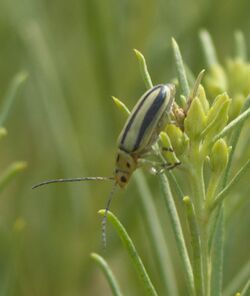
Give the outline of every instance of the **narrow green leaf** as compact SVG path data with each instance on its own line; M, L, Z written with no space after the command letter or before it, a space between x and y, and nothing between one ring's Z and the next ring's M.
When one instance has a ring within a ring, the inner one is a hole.
M14 76L14 77L10 85L6 95L4 99L4 102L0 109L1 110L0 115L0 126L2 126L4 125L9 114L11 108L15 99L17 98L17 94L20 87L27 78L27 76L28 76L26 72L21 72Z
M91 253L91 257L99 266L103 272L109 284L111 289L114 296L122 296L122 294L119 286L113 273L105 259L99 255L95 253Z
M176 177L173 172L174 171L169 170L171 171L167 171L166 173L169 179L171 179L174 185L175 185L174 188L176 192L177 193L180 200L182 200L183 196L185 196L185 195Z
M235 41L236 53L236 57L240 58L244 61L248 60L247 59L247 50L246 41L242 32L243 31L236 31L235 34Z
M118 108L120 110L127 116L130 115L130 111L129 110L125 104L117 98L113 96L112 95L112 99L115 104Z
M186 208L188 224L189 225L190 237L193 255L193 266L194 278L196 290L197 295L203 295L204 291L204 284L203 286L204 281L202 267L202 258L201 243L199 230L197 220L195 213L194 207L189 197L186 195L183 199L184 204Z
M250 108L247 109L247 110L242 113L228 124L222 131L215 136L213 140L214 142L218 140L219 138L223 138L225 136L235 128L240 126L239 125L243 123L244 121L250 117Z
M182 261L185 278L187 283L188 291L189 295L195 295L194 280L193 272L185 241L180 220L175 204L169 184L167 177L163 174L160 175L161 186L162 188L164 201L166 205L170 218L172 224L172 228L174 233L177 244L177 247Z
M230 142L232 148L230 154L229 152L229 157L228 162L224 175L223 184L223 188L225 187L228 181L228 179L231 167L234 154L234 153L236 149L241 132L244 124L244 121L237 126L233 132L231 140L231 144ZM241 114L249 108L250 108L250 96L248 96L241 110L240 114Z
M245 283L250 279L250 259L242 268L233 278L229 283L229 284L225 289L223 293L223 296L229 296L233 295L234 292L235 294L235 291L239 291L244 284ZM244 295L244 296L248 296L248 294Z
M210 68L215 65L218 64L218 60L216 55L216 51L211 37L207 30L201 30L199 34L203 50L208 67Z
M211 206L210 209L212 211L219 205L220 205L225 198L232 189L233 186L238 183L240 179L246 172L249 169L250 165L250 158L239 170L228 184L217 196Z
M148 294L148 295L152 295L156 296L158 294L157 293L149 277L141 259L138 254L136 249L131 239L123 226L114 214L109 211L107 214L107 220L112 223L112 224L116 230L125 248L129 254L132 261L137 272L139 276L142 281L144 287ZM99 210L101 211L97 212L103 216L105 215L105 210Z
M183 61L181 53L178 45L174 38L172 38L172 46L175 60L178 77L181 89L182 89L182 93L187 99L190 93L190 89L188 83L187 77Z
M196 79L194 83L193 89L191 93L191 97L190 95L191 99L192 99L198 95L199 86L200 86L202 80L205 73L205 69L201 70Z
M196 80L196 78L194 74L190 68L189 66L184 63L185 71L189 85L194 85L194 84Z
M27 163L25 162L19 161L21 162L16 162L11 164L4 172L0 177L0 192L4 189L9 182L20 172L24 170L27 166Z
M153 87L153 84L149 73L148 70L145 58L144 58L143 54L139 51L135 49L134 50L134 51L136 55L137 59L139 63L141 73L145 84L147 89L149 89Z

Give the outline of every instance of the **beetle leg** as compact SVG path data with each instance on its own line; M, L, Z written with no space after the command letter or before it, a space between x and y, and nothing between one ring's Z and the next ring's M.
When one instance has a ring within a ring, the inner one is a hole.
M162 149L161 147L162 151L168 152L172 152L173 153L174 152L173 148L169 147L162 147Z
M147 165L150 169L152 173L152 170L154 174L158 175L162 173L166 170L171 170L175 168L177 166L181 164L181 162L171 163L164 162L164 163L159 162L141 158L142 159L138 159L138 166L142 167L146 167Z

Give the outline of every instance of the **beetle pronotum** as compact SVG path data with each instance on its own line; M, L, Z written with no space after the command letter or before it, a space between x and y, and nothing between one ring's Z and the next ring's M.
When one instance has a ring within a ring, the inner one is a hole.
M140 99L134 107L123 128L118 139L118 148L116 156L115 169L112 177L89 177L66 179L58 179L45 181L34 186L33 189L44 185L53 183L64 182L86 181L95 180L114 180L114 184L109 196L105 212L102 223L102 233L104 245L106 245L106 221L107 215L114 192L117 185L123 188L127 185L132 174L137 168L145 163L145 159L145 155L152 151L153 144L157 141L159 134L163 129L166 123L174 101L175 91L175 86L172 84L159 84L148 90ZM164 163L163 166L167 168L172 168L177 164L170 164ZM147 162L154 164L150 161L146 161Z

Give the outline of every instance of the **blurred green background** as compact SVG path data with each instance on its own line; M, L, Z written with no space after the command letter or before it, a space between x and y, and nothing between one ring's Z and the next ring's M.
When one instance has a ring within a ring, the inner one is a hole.
M137 48L145 54L154 83L167 82L176 75L170 46L171 36L175 37L179 44L186 62L196 75L205 65L198 38L199 29L206 28L213 36L220 58L233 54L233 34L236 29L242 29L249 46L250 22L250 1L218 0L157 1L95 0L50 1L42 0L2 0L0 4L0 97L2 102L13 77L22 70L28 72L28 79L22 86L5 126L8 131L8 137L1 141L1 170L14 160L26 160L28 168L2 192L0 202L0 295L72 295L112 295L102 274L88 255L93 251L103 253L116 274L124 292L128 295L144 295L139 282L123 248L113 229L108 228L108 249L104 253L102 249L100 219L96 212L105 206L111 184L97 183L52 185L35 191L30 190L32 185L45 179L64 177L91 176L104 176L112 174L117 137L125 120L124 115L117 110L111 99L111 94L121 99L131 108L145 89L132 48ZM112 207L131 235L156 285L160 287L147 240L147 232L142 219L136 190L132 181L126 191L116 194ZM250 236L248 207L241 207L227 224L230 237L227 241L225 265L226 269L225 285L245 261L249 252ZM163 220L166 237L176 264L177 273L179 261L171 231L164 215ZM158 193L158 186L154 177L147 176L149 182ZM233 266L227 262L227 256L233 257Z

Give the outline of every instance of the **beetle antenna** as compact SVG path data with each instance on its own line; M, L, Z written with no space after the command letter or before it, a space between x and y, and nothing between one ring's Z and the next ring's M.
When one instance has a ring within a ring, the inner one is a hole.
M104 215L102 221L102 238L104 249L106 249L107 241L106 236L106 232L107 216L108 212L110 208L111 202L115 192L115 190L117 187L117 182L114 182L112 188L110 192L106 206Z
M89 181L99 181L114 180L114 179L113 175L112 177L81 177L77 178L63 179L55 179L44 181L33 186L32 189L33 189L49 184L57 183L72 182Z

